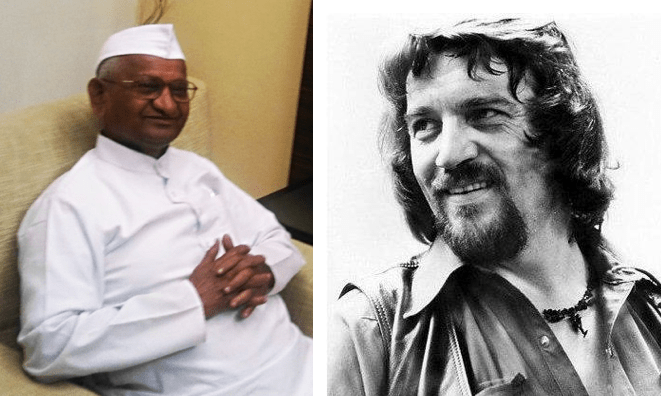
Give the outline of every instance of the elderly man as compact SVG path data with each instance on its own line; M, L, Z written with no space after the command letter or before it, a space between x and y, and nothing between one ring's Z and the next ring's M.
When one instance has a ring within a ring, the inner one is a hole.
M311 395L311 341L291 322L283 301L277 294L304 263L276 218L224 177L211 162L192 153L168 147L184 127L196 87L186 80L186 62L171 25L148 25L124 30L107 39L97 63L97 77L89 81L88 92L94 114L99 118L102 129L95 146L73 168L53 183L30 208L19 229L19 264L22 294L22 326L18 339L25 352L24 368L32 375L43 382L72 378L100 394L125 395Z
M404 47L386 59L380 72L382 90L390 105L383 120L381 132L395 180L396 196L403 207L412 233L430 248L407 262L345 287L335 311L330 332L329 390L333 395L437 395L506 394L545 395L661 395L661 319L659 308L661 287L652 276L617 262L600 233L600 226L612 196L612 185L605 174L606 152L603 128L595 101L581 76L565 37L555 24L532 25L519 20L469 21L423 35L412 35Z

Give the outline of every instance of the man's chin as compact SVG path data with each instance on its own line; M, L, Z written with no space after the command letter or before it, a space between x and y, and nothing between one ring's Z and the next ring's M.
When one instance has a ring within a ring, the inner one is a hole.
M150 142L154 144L164 144L166 145L170 143L178 137L181 131L181 128L175 126L161 127L152 126L143 130L143 140Z
M504 202L495 208L482 205L470 204L448 209L440 218L438 222L439 235L464 263L485 266L492 266L496 263L513 258L524 248L527 242L527 230L519 212L512 206Z
M499 206L492 207L486 203L469 203L471 204L453 205L451 204L446 206L445 212L449 223L454 229L470 229L487 227L491 223L498 220L497 218L500 208Z

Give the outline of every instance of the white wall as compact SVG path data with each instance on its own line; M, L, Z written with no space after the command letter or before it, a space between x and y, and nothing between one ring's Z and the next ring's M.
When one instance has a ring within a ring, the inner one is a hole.
M433 23L406 20L401 17L377 17L336 14L328 18L327 76L328 162L328 299L333 302L346 279L370 273L408 258L425 248L411 237L393 198L389 177L385 173L377 150L376 131L382 104L377 88L376 71L386 40L393 37L401 37L414 26L436 26L441 18L435 18ZM578 61L600 101L613 161L619 161L621 168L611 173L617 188L616 195L604 227L605 234L620 252L634 264L661 272L656 245L661 239L661 197L658 186L661 158L661 18L625 16L621 17L554 17L575 45Z
M93 76L93 67L100 48L107 37L114 32L134 25L137 0L70 0L54 1L32 0L3 0L0 18L0 113L50 100L66 97L71 94L84 91L88 80Z

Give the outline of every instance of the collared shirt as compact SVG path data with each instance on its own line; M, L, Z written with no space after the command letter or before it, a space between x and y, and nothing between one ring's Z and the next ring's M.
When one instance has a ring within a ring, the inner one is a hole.
M419 388L408 387L408 394L442 394L441 387L435 389L427 388L423 378L441 374L437 373L406 373L412 367L437 370L440 366L429 353L439 350L429 346L439 341L438 318L431 314L440 304L451 307L450 318L457 331L471 394L587 395L586 390L566 353L546 321L528 299L516 288L497 274L467 266L451 267L439 262L429 262L419 267L412 261L413 270L406 273L404 282L411 285L401 291L401 305L397 307L393 326L406 329L399 333L393 328L392 347L404 352L405 359L421 360L417 363L396 366L404 372L390 373L386 361L393 356L385 351L376 314L366 295L354 288L339 300L330 328L329 388L332 395L388 395L390 376L419 377ZM606 341L601 349L608 374L608 395L661 395L661 349L659 345L661 317L635 289L640 273L620 268L609 270L604 269L615 263L597 262L602 282L595 292L603 317ZM441 292L447 301L439 302Z
M311 343L290 320L285 304L277 294L304 263L302 258L272 214L226 179L211 162L192 153L171 148L159 159L145 156L99 135L96 148L86 153L73 168L53 183L36 201L25 216L18 233L22 301L20 342L25 352L24 368L31 374L44 381L87 376L84 382L98 392L115 395L168 394L173 395L306 394L311 382ZM257 307L248 319L239 319L236 311L225 312L206 320L199 295L188 278L212 244L227 233L235 244L250 245L251 253L264 255L274 274L275 285L267 303Z

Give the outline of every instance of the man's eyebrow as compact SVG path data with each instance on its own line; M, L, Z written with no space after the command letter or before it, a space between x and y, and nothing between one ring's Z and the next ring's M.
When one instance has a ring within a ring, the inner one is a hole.
M404 119L407 124L410 123L411 120L415 118L423 117L428 115L434 113L434 110L430 107L424 106L420 106L422 107L416 107L413 111L405 113L404 115Z
M506 111L514 113L519 111L518 105L520 104L519 102L500 95L495 95L493 96L486 96L469 98L459 103L455 106L455 111L464 112L474 109L488 107L497 107ZM406 113L403 118L408 123L415 118L427 116L435 113L435 109L432 106L423 106L415 107Z
M501 96L488 96L486 97L479 97L471 98L467 100L462 102L458 105L458 109L464 111L476 108L480 108L492 106L503 108L510 111L516 111L518 102L511 100Z

